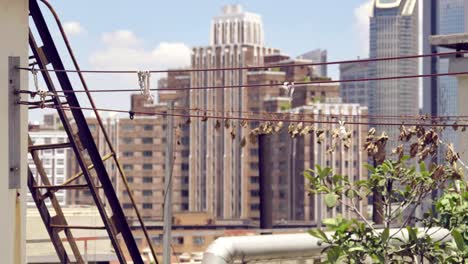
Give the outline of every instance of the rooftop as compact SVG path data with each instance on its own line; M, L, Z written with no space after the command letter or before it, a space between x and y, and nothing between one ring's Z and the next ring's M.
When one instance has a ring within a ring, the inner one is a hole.
M438 35L430 36L429 41L431 45L441 47L458 50L468 50L468 33L460 33L460 34Z

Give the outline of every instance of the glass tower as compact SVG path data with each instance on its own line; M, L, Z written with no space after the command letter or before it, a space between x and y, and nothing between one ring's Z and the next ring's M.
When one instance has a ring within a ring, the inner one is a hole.
M438 7L437 7L439 15L437 19L437 34L443 35L448 34L462 33L465 31L464 24L464 7L466 0L439 0ZM458 111L457 86L458 86L456 77L446 76L437 77L437 115L457 115ZM448 72L449 60L448 58L443 58L437 57L437 72L442 73ZM447 129L442 135L442 139L447 142L452 142L456 145L457 138L456 133L451 129ZM437 52L446 52L450 51L438 47Z
M372 15L370 19L370 58L376 58L406 56L418 54L418 0L375 0ZM393 115L397 116L404 115L419 115L419 109L418 104L419 98L418 83L418 79L399 79L379 81L371 81L369 85L369 103L371 115ZM418 75L418 60L414 59L406 59L404 60L398 60L374 62L370 63L369 68L369 78L376 78L415 75ZM375 128L379 131L386 131L391 140L388 145L388 150L397 146L393 143L398 136L399 131L397 127L380 127ZM381 120L373 120L376 122L381 122Z

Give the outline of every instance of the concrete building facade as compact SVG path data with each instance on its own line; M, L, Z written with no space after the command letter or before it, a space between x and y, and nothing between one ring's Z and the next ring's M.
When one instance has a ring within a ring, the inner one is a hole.
M248 218L250 210L248 204L249 198L246 191L248 187L248 171L246 167L249 159L249 155L246 149L240 147L241 137L248 135L248 129L243 127L237 122L225 121L227 129L215 130L216 120L209 119L204 122L191 122L190 131L190 187L189 210L194 211L207 211L221 218ZM215 17L212 23L211 46L193 48L192 63L192 68L197 69L204 68L237 67L260 65L264 64L264 55L279 53L277 50L264 47L262 23L260 16L243 11L239 5L224 7L222 15ZM236 115L249 110L249 89L245 88L221 89L190 90L190 109L201 109L200 114L204 114L203 110L215 111L205 114L229 115ZM247 74L245 70L198 72L191 73L191 87L227 86L247 84Z
M103 119L106 130L116 151L137 205L143 218L148 221L161 219L163 210L164 192L165 183L164 178L166 168L165 164L166 140L165 134L167 129L166 118L161 115L150 116L142 115L136 115L133 120L122 116L110 116ZM173 187L173 211L178 212L188 211L188 160L189 152L188 125L185 118L175 116L174 120L176 137L174 142ZM161 113L167 111L167 105L168 101L174 101L176 108L186 108L188 104L188 92L180 92L164 91L159 93L159 104L147 104L144 97L140 95L131 95L131 108L133 112ZM118 171L112 161L105 163L125 213L129 220L136 219L136 214L132 207L130 198L120 177ZM101 155L105 156L109 152L96 119L91 117L87 121L99 148ZM68 199L72 205L86 205L93 204L91 195L88 190L69 191ZM186 73L170 72L167 78L167 87L188 87L190 83L190 75ZM80 173L79 167L74 163L70 172L70 176Z
M326 121L337 122L330 124L323 124L311 123L315 131L322 128L326 136L319 142L316 133L307 134L293 138L289 135L288 129L283 129L280 133L267 136L261 154L266 156L266 175L272 176L273 196L273 203L275 207L273 214L274 221L303 221L320 226L322 219L334 217L341 213L344 217L353 217L346 209L339 206L331 210L326 207L322 195L311 195L307 194L308 183L302 173L308 169L315 169L315 165L333 168L333 173L348 176L351 181L367 179L367 171L363 166L367 159L367 155L361 148L367 134L367 127L358 125L346 125L346 129L353 134L348 149L340 139L332 139L331 132L339 127L338 121L329 116L334 115L350 115L353 122L367 122L361 115L367 114L367 108L356 104L342 104L340 98L327 97L322 101L317 101L287 110L281 111L280 105L286 100L280 97L271 99L265 102L272 111L276 107L278 112L288 113L291 117L302 115L307 120ZM362 201L358 206L361 211L366 211L366 201ZM334 152L328 151L335 146ZM285 123L286 128L290 123ZM338 93L338 86L335 91Z
M69 163L70 161L69 156L71 152L69 149L50 149L46 150L42 150L38 151L39 157L42 161L43 166L51 184L52 185L59 185L63 183L67 177L67 173L69 169ZM48 144L55 144L68 142L68 137L65 131L61 130L44 130L40 129L39 131L30 131L29 134L33 144L43 145ZM67 190L61 189L54 192L59 204L63 206L67 204L66 196ZM28 157L28 164L38 184L42 184L34 163L31 157ZM29 192L28 193L28 207L36 206ZM50 205L49 199L46 204Z

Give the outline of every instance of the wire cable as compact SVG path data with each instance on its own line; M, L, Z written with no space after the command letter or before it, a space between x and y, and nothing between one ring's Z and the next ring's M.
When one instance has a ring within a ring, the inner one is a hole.
M176 72L180 73L195 72L222 71L237 70L255 70L268 68L289 67L303 67L318 66L342 64L363 63L387 61L395 60L425 58L430 57L453 56L459 56L468 53L468 51L457 51L453 52L434 53L403 56L390 57L374 58L364 59L348 60L314 63L285 63L283 64L279 63L269 64L258 66L230 67L212 68L186 69L164 70L149 70L150 73L167 73ZM128 74L137 73L139 70L74 70L66 69L62 70L44 69L37 69L40 71L63 72L67 72L72 73L76 72L87 73L95 73L118 74ZM18 67L18 69L31 71L31 68L27 67Z
M338 83L363 82L370 81L378 81L393 80L406 79L419 78L434 77L449 76L468 75L468 71L462 71L464 72L445 73L423 74L416 75L398 76L384 77L366 78L356 79L334 80L322 80L316 81L296 82L294 85L296 88L305 85L314 85ZM149 90L151 91L173 91L198 90L221 89L230 89L270 87L282 86L282 84L269 84L254 84L232 85L205 86L193 87L173 87L155 88ZM77 90L57 91L57 93L92 93L125 92L139 92L141 89L102 89L98 90ZM19 92L24 92L23 90Z
M307 119L292 119L284 118L262 117L245 117L221 115L211 115L189 114L185 114L161 112L128 111L124 110L100 108L80 107L66 106L58 107L54 105L46 105L45 108L59 109L64 110L74 110L72 109L95 111L107 112L124 113L129 114L130 112L134 115L151 116L170 116L188 118L216 119L227 120L249 121L268 122L281 122L300 123L323 124L338 124L338 121L331 121ZM357 125L380 126L414 126L437 127L453 127L455 124L437 123L438 122L424 123L428 120L420 120L424 122L416 122L412 123L406 122L373 122L351 121L345 123L348 125ZM460 123L455 126L462 127L466 127L468 124ZM290 115L287 113L277 113L277 114Z
M358 114L352 114L332 113L328 114L320 113L293 113L289 112L288 115L304 116L311 115L317 116L328 117L332 119L353 119L357 118L378 119L386 119L390 120L394 119L403 120L424 120L433 121L437 120L442 121L468 121L464 119L468 117L460 115L456 116L439 116L431 115L433 116L425 115L380 115ZM231 113L236 113L250 115L268 115L285 114L285 112L254 111L245 111L235 110L227 111L207 109L195 108L190 108L174 107L174 110L185 111L192 111L212 113L222 113L226 112ZM450 120L455 119L457 120Z

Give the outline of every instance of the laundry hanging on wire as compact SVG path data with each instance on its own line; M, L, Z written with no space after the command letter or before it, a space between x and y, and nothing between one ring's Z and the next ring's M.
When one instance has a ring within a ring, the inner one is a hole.
M144 96L147 103L152 104L154 103L154 98L155 98L151 92L150 81L151 76L151 72L149 71L138 71L137 73L138 77L138 81L140 89L141 94Z

